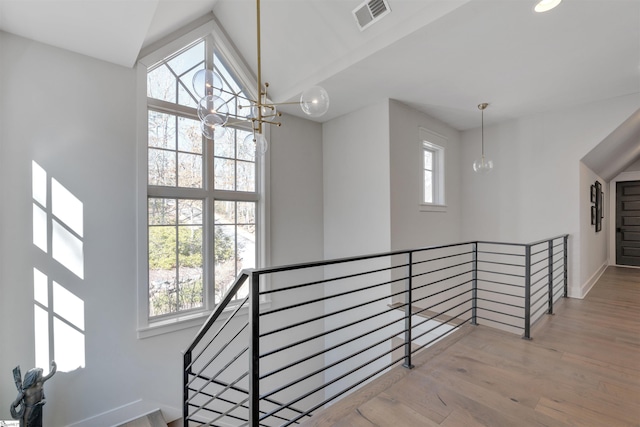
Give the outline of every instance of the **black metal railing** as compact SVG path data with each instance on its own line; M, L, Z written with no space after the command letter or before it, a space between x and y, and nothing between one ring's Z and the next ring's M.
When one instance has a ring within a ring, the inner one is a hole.
M316 412L396 365L412 366L412 356L466 324L483 324L531 337L531 326L546 313L553 313L554 302L567 294L567 235L528 244L517 244L479 241L279 267L242 271L184 354L184 425L189 426L287 426L300 423Z

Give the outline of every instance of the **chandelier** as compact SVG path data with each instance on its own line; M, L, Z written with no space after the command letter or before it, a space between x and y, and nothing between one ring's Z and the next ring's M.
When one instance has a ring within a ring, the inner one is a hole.
M484 149L484 110L488 107L489 103L482 103L477 106L481 111L481 158L474 161L473 166L474 171L478 173L486 173L490 172L493 168L493 162L490 160L485 158Z
M274 103L269 100L267 93L268 83L262 83L261 68L261 47L260 0L256 0L257 26L257 99L246 99L249 105L238 105L238 109L247 109L246 117L252 124L252 133L247 136L244 143L253 142L257 154L265 154L268 148L268 144L263 132L265 124L281 126L281 122L277 119L283 114L277 110L276 106L288 104L299 104L303 112L310 117L320 117L328 111L329 105L329 96L325 89L319 86L310 87L302 93L299 102ZM203 135L209 139L220 138L226 131L226 126L239 123L243 123L246 121L229 122L229 110L227 102L220 96L223 92L237 97L241 95L227 91L223 87L222 78L213 70L205 68L199 71L194 75L192 83L196 94L201 97L197 109Z

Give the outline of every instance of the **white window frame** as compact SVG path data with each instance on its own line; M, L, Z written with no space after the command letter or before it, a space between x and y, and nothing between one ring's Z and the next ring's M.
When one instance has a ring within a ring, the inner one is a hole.
M421 211L446 212L445 185L445 146L447 142L447 138L435 132L422 128L419 129L420 153L420 177L421 183L419 187L421 191L419 198L420 202L419 206ZM432 198L433 202L427 202L424 197L426 188L424 184L425 180L424 155L425 150L433 154L432 170L431 171L433 179L432 184Z
M137 121L137 216L137 274L138 338L144 338L193 327L199 327L214 309L214 291L206 289L204 298L205 306L203 310L164 317L158 320L149 318L148 212L148 132L147 73L148 69L172 54L206 37L212 37L212 42L217 53L224 61L228 71L238 79L241 86L247 88L247 95L255 99L257 83L253 78L253 74L244 61L231 46L233 46L215 18L210 14L156 43L142 51L136 66L137 97L136 101ZM256 192L260 195L256 208L256 245L257 249L256 268L271 264L268 253L269 219L269 174L270 155L269 150L265 155L256 157ZM270 140L268 125L264 130L265 137ZM205 264L205 275L208 268ZM174 107L177 111L180 105ZM205 217L205 221L212 220Z

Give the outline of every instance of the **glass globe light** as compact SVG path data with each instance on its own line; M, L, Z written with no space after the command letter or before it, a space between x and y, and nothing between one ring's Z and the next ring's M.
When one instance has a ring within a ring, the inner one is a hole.
M326 90L319 86L313 86L304 91L301 96L300 101L301 108L304 113L312 117L319 117L325 114L329 108L329 96Z
M209 139L218 139L225 135L227 131L227 128L223 126L222 117L218 114L209 114L202 119L201 124L201 129L204 136Z
M195 73L192 80L192 85L196 95L202 98L208 95L218 95L221 93L222 83L222 78L212 70L208 69L202 69Z
M219 116L219 124L223 125L227 123L229 114L228 106L223 99L217 96L213 95L207 95L201 99L198 105L197 111L200 118L202 120L209 115L215 115Z
M473 169L475 172L483 174L491 172L493 169L493 161L486 159L483 155L480 159L476 159L473 164Z
M255 150L256 154L261 156L265 155L268 150L268 142L263 134L257 132L247 135L244 140L244 144L247 145L253 144L255 146Z

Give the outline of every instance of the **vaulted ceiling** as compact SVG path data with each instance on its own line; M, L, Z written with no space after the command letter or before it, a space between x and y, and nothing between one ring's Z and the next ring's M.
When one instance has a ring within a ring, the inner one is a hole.
M640 94L640 0L564 0L555 10L542 14L533 13L534 0L388 0L392 13L362 32L358 29L351 11L363 2L357 0L262 0L262 45L263 79L270 82L270 92L275 101L295 100L305 87L322 84L331 95L331 108L323 120L333 118L384 98L394 98L462 130L477 127L479 118L477 104L488 101L491 105L484 115L487 124L504 120L630 94ZM255 1L248 0L0 0L0 29L18 35L128 67L133 66L140 50L190 22L212 11L251 68L256 68Z

